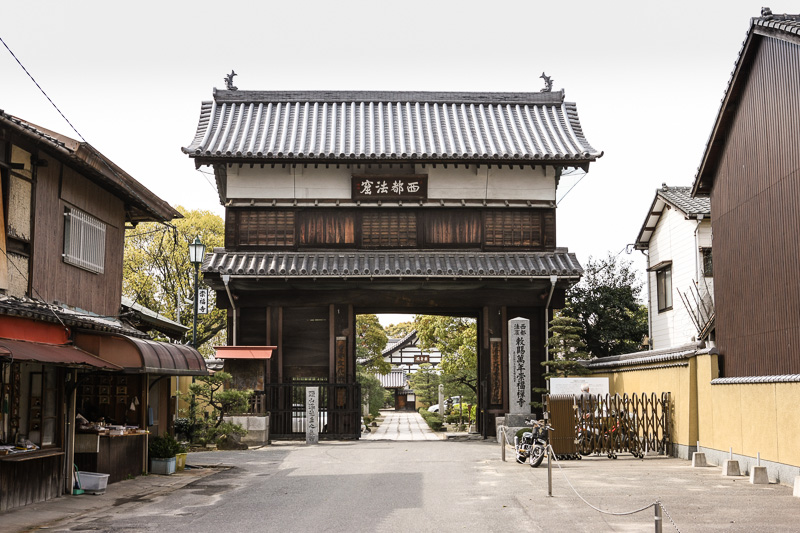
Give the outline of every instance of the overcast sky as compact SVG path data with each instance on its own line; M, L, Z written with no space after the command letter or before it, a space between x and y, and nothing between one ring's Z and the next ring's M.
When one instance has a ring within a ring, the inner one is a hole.
M223 75L235 69L235 84L242 90L327 90L540 91L543 71L554 79L554 89L565 89L567 100L576 102L585 136L604 156L591 165L589 173L558 206L558 244L576 253L580 260L617 253L635 240L656 190L662 184L691 186L750 18L759 15L764 0L694 1L486 1L413 0L402 2L356 1L323 2L185 1L136 2L12 0L4 3L0 36L85 139L138 180L174 206L208 210L224 215L211 177L195 171L193 162L179 150L193 139L202 100L210 100L213 87L224 88ZM4 47L0 49L0 110L69 136L77 137ZM774 13L794 12L797 7L785 2L770 5ZM557 192L560 199L578 178L565 177ZM643 267L641 252L626 257Z

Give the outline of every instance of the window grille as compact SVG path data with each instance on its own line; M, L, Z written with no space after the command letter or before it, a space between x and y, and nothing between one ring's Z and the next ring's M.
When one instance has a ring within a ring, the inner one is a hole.
M94 217L77 209L67 208L65 214L64 250L63 258L66 263L100 274L104 272L106 224Z

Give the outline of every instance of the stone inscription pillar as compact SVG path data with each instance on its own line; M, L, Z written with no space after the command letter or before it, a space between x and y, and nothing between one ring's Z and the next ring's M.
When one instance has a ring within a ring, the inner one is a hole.
M531 414L531 403L530 332L530 320L523 318L514 318L508 322L509 387L509 414L527 415Z

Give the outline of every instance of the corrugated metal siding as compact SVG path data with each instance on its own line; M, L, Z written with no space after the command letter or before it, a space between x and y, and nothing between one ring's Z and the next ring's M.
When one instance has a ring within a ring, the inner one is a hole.
M224 96L242 96L233 99L214 96L216 101L203 103L195 140L183 150L190 155L279 159L323 158L328 159L382 158L399 159L498 159L563 159L591 161L600 155L584 137L574 103L563 102L563 98L543 97L538 93L529 94L527 101L518 99L509 103L488 102L442 101L434 95L418 93L429 100L410 100L411 95L400 93L361 93L349 95L358 100L326 99L322 93L270 94L270 100L253 101L267 93L223 92ZM380 97L398 98L381 102Z
M714 244L715 287L717 314L717 343L723 358L725 376L752 376L794 374L800 372L800 279L798 233L800 224L800 119L800 46L770 38L763 38L752 65L749 79L743 91L723 156L716 174L712 197Z

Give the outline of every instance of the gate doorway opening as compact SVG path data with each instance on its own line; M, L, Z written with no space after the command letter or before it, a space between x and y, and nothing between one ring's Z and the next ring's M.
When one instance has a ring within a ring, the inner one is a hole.
M367 313L357 314L357 362L363 395L364 413L369 419L379 416L380 409L392 408L398 412L421 412L427 419L429 412L436 413L432 426L445 431L447 426L438 427L438 422L451 422L454 430L461 424L463 430L476 429L479 423L478 416L483 413L478 409L480 385L478 358L478 313L470 314L462 312L458 315L437 313L433 314L376 315Z
M478 365L477 316L458 316L418 314L414 315L378 315L377 319L386 335L386 345L380 351L378 364L373 364L370 372L375 378L373 386L379 381L384 390L384 407L392 407L397 411L417 411L424 409L445 416L454 408L462 414L461 420L465 426L477 424L477 411L473 410L471 419L469 407L477 407L479 392ZM375 416L380 402L368 401L368 410ZM370 315L359 315L356 323L374 323ZM439 396L440 385L442 390L442 405ZM362 391L366 385L362 381Z

